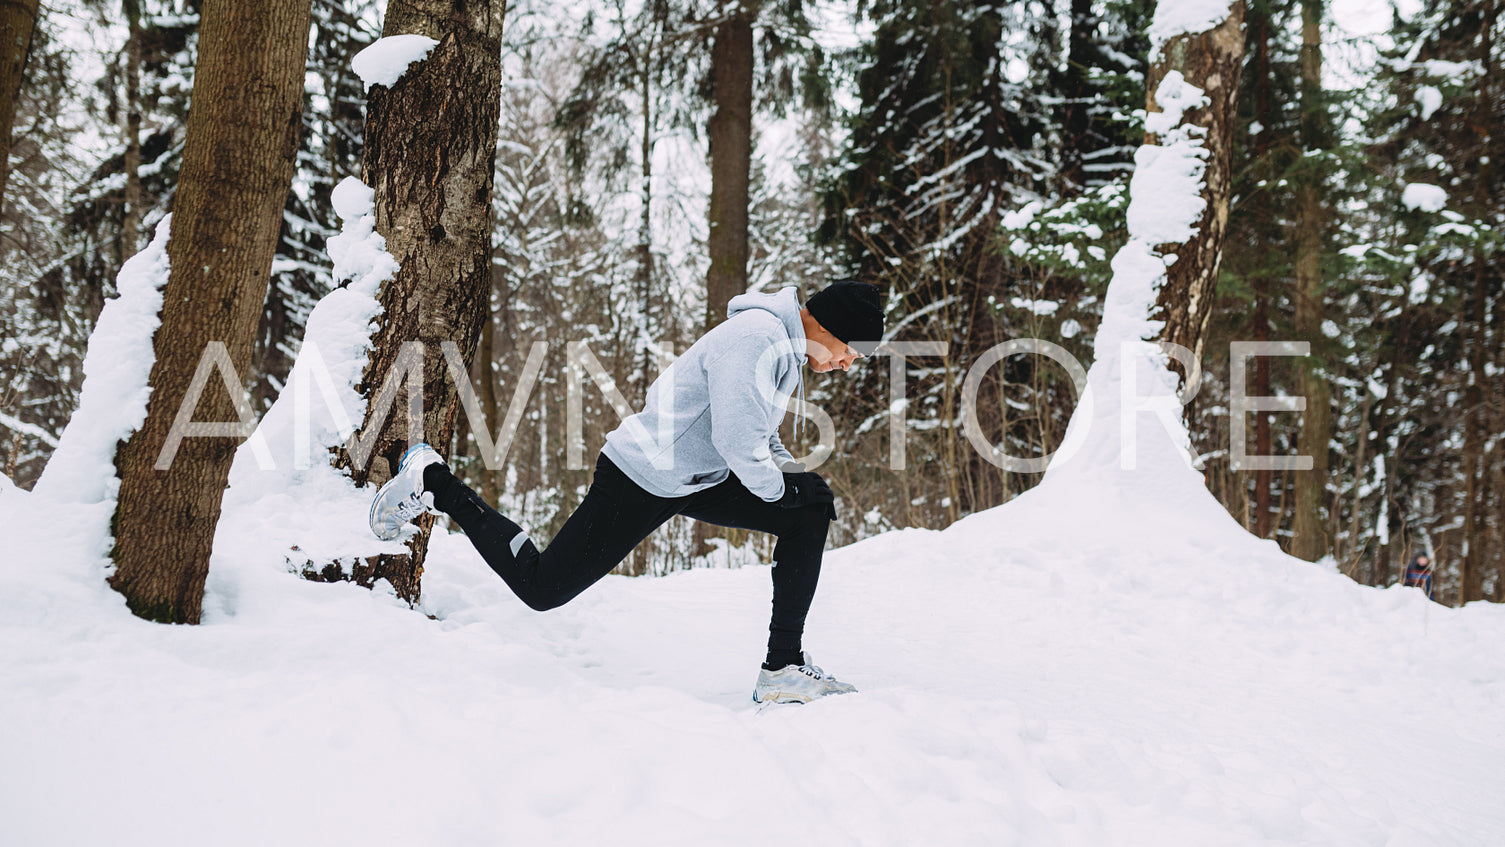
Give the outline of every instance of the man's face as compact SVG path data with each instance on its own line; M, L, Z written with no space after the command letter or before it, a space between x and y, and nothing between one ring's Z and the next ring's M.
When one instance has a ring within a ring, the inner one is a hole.
M856 359L862 358L861 354L817 324L808 334L806 347L807 363L816 372L823 373L838 369L846 372Z
M1422 567L1427 567L1430 563L1430 559L1426 556L1418 556L1417 561L1418 565Z

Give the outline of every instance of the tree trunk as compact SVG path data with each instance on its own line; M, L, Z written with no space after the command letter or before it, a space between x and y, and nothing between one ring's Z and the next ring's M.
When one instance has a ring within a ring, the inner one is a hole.
M1356 575L1359 571L1359 562L1366 547L1361 539L1361 517L1363 509L1363 494L1368 465L1367 449L1370 437L1370 416L1375 395L1365 382L1359 417L1359 433L1355 449L1353 490L1349 529L1347 535L1347 548L1343 554L1348 568ZM1361 579L1355 575L1355 579L1370 585L1376 584L1370 568Z
M3 194L10 170L9 159L16 104L24 77L32 37L38 18L39 0L5 0L0 6L0 142L4 145L0 152L0 202L3 202Z
M1296 338L1312 343L1312 355L1298 362L1298 387L1307 403L1299 434L1299 451L1313 460L1311 470L1294 472L1294 516L1291 555L1314 562L1330 552L1322 511L1326 501L1331 431L1331 391L1319 365L1323 338L1321 326L1325 313L1325 287L1321 272L1321 256L1328 217L1322 200L1323 179L1320 167L1308 155L1296 171L1296 293L1295 324ZM1302 146L1309 155L1325 148L1327 123L1322 103L1320 23L1323 15L1323 0L1302 0L1303 40L1301 51L1301 114Z
M642 52L639 81L642 110L640 145L640 213L637 251L638 255L634 278L638 299L639 316L638 325L632 328L638 336L629 340L629 349L641 349L641 359L632 383L634 389L633 400L636 407L641 409L646 399L652 360L649 344L657 327L654 285L654 262L652 228L654 125L654 67L657 60L658 39L655 33ZM632 361L630 352L623 360Z
M1269 51L1270 21L1268 9L1257 5L1249 14L1256 33L1256 54L1254 58L1256 114L1261 128L1254 139L1254 165L1262 170L1267 167L1275 123L1271 93L1272 86ZM1270 263L1261 255L1256 261L1251 287L1254 308L1252 334L1256 342L1270 341ZM1254 470L1253 523L1251 531L1260 538L1269 539L1274 537L1272 497L1273 472L1267 466ZM1248 201L1256 226L1251 227L1259 247L1268 252L1272 245L1263 237L1271 231L1264 222L1274 216L1267 187L1255 191ZM1272 423L1270 411L1254 411L1255 455L1270 456L1273 452ZM1260 356L1254 359L1253 393L1257 396L1270 396L1270 357Z
M140 73L143 57L139 2L128 0L124 5L127 19L128 37L125 48L125 112L123 165L125 180L123 191L124 209L121 232L121 261L135 254L140 247L140 231L144 216L143 203L143 190L140 175L142 161L141 138L141 106Z
M392 0L388 6L382 35L420 34L439 41L425 61L415 63L390 88L379 84L369 91L361 178L374 189L376 228L401 270L384 285L379 299L384 311L372 340L373 350L359 388L368 405L361 435L380 426L369 458L345 453L341 458L358 485L385 481L394 469L386 463L420 435L409 428L407 390L400 376L401 353L411 341L422 344L422 439L444 453L452 442L460 407L441 344L456 343L468 376L487 311L491 286L490 243L491 204L500 106L500 41L504 0L479 0L461 5L448 0ZM415 522L419 530L408 542L409 554L379 557L369 580L387 579L403 599L416 604L433 518L425 515ZM390 376L403 385L384 422L374 420L386 411L373 402Z
M1060 182L1063 192L1070 196L1080 193L1086 185L1085 154L1089 152L1087 136L1090 128L1089 114L1091 94L1090 75L1093 69L1090 63L1091 45L1101 18L1093 14L1093 0L1070 0L1071 14L1067 40L1068 50L1062 104L1058 113L1063 136Z
M1463 466L1465 477L1463 548L1459 605L1484 598L1484 566L1488 552L1485 537L1488 468L1484 454L1485 442L1489 437L1484 426L1488 414L1481 384L1486 377L1484 367L1484 348L1486 333L1486 286L1484 257L1476 250L1475 265L1476 277L1469 318L1472 328L1469 356L1469 379L1463 394L1464 433Z
M488 292L487 314L480 333L478 359L473 368L476 380L479 384L479 401L488 418L488 425L494 427L506 418L507 408L500 405L497 388L498 376L496 364L498 353L495 345L497 333L502 330L498 326L502 308L493 308L491 300L505 281L494 262L491 269L492 290ZM479 494L489 503L496 504L501 496L504 472L486 469L483 462L479 466Z
M717 28L712 56L713 94L716 110L708 124L712 182L709 200L707 249L709 265L706 282L706 309L704 327L707 331L722 322L730 299L748 290L749 225L754 57L753 11L738 4ZM719 529L697 521L691 528L691 556L706 556L714 550L708 539L725 535Z
M712 183L710 192L707 242L710 264L708 272L705 328L709 330L723 320L729 299L748 290L748 232L751 161L754 52L752 11L741 6L717 27L712 58L716 110L708 124Z
M1150 111L1162 111L1155 101L1155 90L1170 71L1179 71L1188 83L1204 91L1209 105L1189 112L1188 121L1207 130L1203 142L1208 154L1203 197L1208 202L1194 237L1180 245L1157 245L1157 252L1177 255L1177 259L1167 270L1166 279L1158 295L1156 317L1165 322L1160 339L1192 349L1200 361L1211 309L1222 245L1227 226L1231 183L1231 149L1244 47L1243 28L1244 2L1235 0L1226 19L1218 27L1202 33L1176 36L1165 43L1152 64L1147 86ZM1147 143L1156 143L1154 136L1147 136Z
M201 359L211 342L223 342L237 373L246 369L263 303L298 143L311 0L209 0L203 8L195 86L187 122L182 168L167 251L172 269L165 291L161 326L156 334L146 421L116 455L120 478L113 557L117 570L110 580L136 615L161 622L196 623L200 616L205 580L223 492L237 444L228 438L184 438L168 471L154 469ZM194 421L237 421L243 399L210 389Z

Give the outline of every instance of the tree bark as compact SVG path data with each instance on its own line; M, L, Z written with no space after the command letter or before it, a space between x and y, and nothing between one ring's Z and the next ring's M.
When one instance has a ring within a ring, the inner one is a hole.
M136 615L161 622L196 623L200 617L204 585L223 492L237 444L226 438L185 438L167 471L153 469L203 354L212 342L223 342L238 373L246 369L265 294L298 141L311 0L208 0L203 8L195 86L188 118L180 181L167 251L172 269L165 291L161 326L155 337L146 421L116 455L121 479L117 509L112 583ZM235 421L243 398L210 389L194 421Z
M452 441L461 404L440 345L451 341L458 346L468 376L488 307L491 284L490 255L491 202L500 106L500 41L504 0L482 0L461 4L446 0L391 0L382 35L420 34L439 41L426 60L414 64L392 87L377 85L369 92L362 179L374 189L376 226L401 269L379 295L384 311L373 339L373 350L359 389L369 404L360 434L366 438L384 411L374 401L410 341L422 344L422 439L446 454ZM393 470L387 461L420 436L409 428L406 383L381 425L368 461L347 451L341 459L359 485L385 481ZM415 522L419 530L408 542L409 554L380 557L369 579L387 579L403 599L416 603L433 519L426 515Z
M1483 598L1485 564L1488 551L1485 536L1488 470L1484 453L1486 440L1489 436L1484 426L1488 412L1483 392L1486 327L1486 286L1484 257L1477 252L1475 258L1475 283L1469 317L1472 328L1469 356L1469 381L1463 392L1464 435L1463 466L1466 479L1464 506L1463 547L1459 605Z
M1100 18L1093 14L1093 0L1070 0L1071 14L1067 40L1068 49L1063 90L1063 103L1059 113L1063 138L1060 180L1063 192L1072 195L1080 193L1086 185L1085 154L1092 151L1087 146L1089 128L1090 78L1089 52Z
M491 269L492 288L488 293L487 315L480 332L478 359L473 365L476 380L479 384L479 401L488 416L488 425L494 428L505 419L508 409L500 405L497 387L498 375L496 364L497 352L495 343L497 334L501 329L498 324L501 311L490 302L498 289L506 284L494 262ZM503 472L487 470L483 463L479 471L479 494L489 503L497 503L502 493Z
M4 146L0 151L0 203L3 203L3 194L10 170L9 159L16 104L23 80L32 38L38 19L39 0L4 0L0 5L0 141Z
M710 264L707 277L707 305L705 328L710 329L724 320L727 302L748 289L748 234L751 161L754 48L752 11L740 5L717 28L712 57L716 110L709 123L712 186L710 191L708 248Z
M1254 159L1257 167L1264 167L1270 154L1274 123L1269 47L1270 23L1268 9L1257 5L1249 14L1256 32L1256 54L1254 58L1256 114L1261 127L1254 140ZM1252 333L1255 341L1266 342L1270 340L1270 264L1261 257L1257 261L1251 286L1254 307ZM1269 539L1274 537L1272 502L1273 473L1268 467L1260 467L1254 471L1253 522L1252 531L1257 537ZM1256 226L1251 228L1266 251L1271 248L1264 236L1271 231L1263 222L1273 215L1268 188L1255 191L1248 202L1253 209ZM1271 412L1260 410L1254 413L1255 455L1270 456L1273 452ZM1270 396L1270 359L1265 355L1254 359L1253 391L1256 396Z
M129 0L124 5L127 21L128 37L125 48L125 120L123 130L125 147L123 157L125 183L123 191L124 209L121 231L121 262L135 253L140 247L140 231L144 216L143 203L143 191L140 174L142 162L141 135L141 108L140 73L143 57L139 2Z
M1178 70L1188 83L1202 90L1209 100L1207 106L1188 112L1189 121L1207 130L1203 142L1208 154L1202 197L1208 202L1195 235L1183 244L1157 246L1157 252L1177 255L1177 259L1167 270L1167 277L1157 299L1157 318L1165 322L1160 338L1192 350L1201 359L1227 222L1231 185L1231 160L1232 136L1244 49L1243 31L1244 1L1235 0L1224 23L1204 33L1176 36L1165 43L1152 65L1147 85L1149 111L1162 111L1155 101L1155 91L1168 73ZM1146 143L1157 143L1151 134Z
M1331 391L1319 365L1323 338L1321 326L1325 313L1325 286L1321 272L1322 247L1328 218L1322 199L1323 181L1320 165L1309 157L1326 146L1326 119L1322 102L1320 25L1323 13L1323 0L1302 0L1303 39L1301 51L1301 117L1302 145L1308 156L1297 168L1295 256L1296 289L1295 326L1296 338L1312 343L1312 355L1298 362L1298 387L1306 402L1298 443L1301 453L1312 458L1312 469L1293 472L1295 501L1291 555L1314 562L1331 551L1322 513L1326 501L1331 431Z

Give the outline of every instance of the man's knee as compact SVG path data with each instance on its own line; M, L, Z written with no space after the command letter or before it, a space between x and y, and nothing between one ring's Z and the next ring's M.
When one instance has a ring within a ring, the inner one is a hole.
M546 612L560 607L566 604L572 597L558 594L533 591L520 593L519 598L531 609L537 612Z
M792 510L791 519L791 526L786 533L795 535L819 533L823 535L828 529L831 519L832 507L828 504L810 504Z

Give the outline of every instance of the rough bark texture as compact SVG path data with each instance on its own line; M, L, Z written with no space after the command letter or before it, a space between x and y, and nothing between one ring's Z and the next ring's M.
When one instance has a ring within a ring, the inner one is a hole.
M1244 3L1240 0L1232 4L1228 17L1220 26L1200 34L1177 36L1166 43L1152 65L1148 84L1148 109L1162 111L1154 99L1155 90L1170 71L1179 71L1188 82L1202 90L1210 101L1207 106L1188 112L1187 120L1206 129L1204 144L1208 152L1203 194L1207 204L1196 235L1183 244L1156 245L1160 253L1177 255L1157 299L1157 318L1166 321L1160 338L1192 349L1200 359L1212 303L1224 235L1227 227L1231 180L1230 153L1244 47L1243 33ZM1156 143L1154 136L1147 136L1147 143Z
M116 455L121 478L113 555L117 570L110 580L136 615L161 622L198 622L212 542L236 441L228 438L185 438L168 471L153 469L204 351L211 342L223 342L238 372L248 365L258 317L261 313L298 141L311 0L210 0L203 7L198 63L168 253L172 269L165 291L161 328L156 333L146 421ZM194 420L236 421L239 398L230 398L213 379Z
M488 416L488 425L495 429L505 419L508 409L500 404L497 388L498 378L495 343L498 332L508 332L505 327L499 326L505 307L505 300L496 308L488 308L486 320L481 329L477 360L472 364L473 377L479 386L479 401ZM497 503L502 493L503 473L487 471L480 474L478 493L489 503ZM505 297L505 282L499 268L492 264L492 295L500 289Z
M4 145L0 152L0 200L3 200L3 194L9 173L9 157L16 102L22 83L32 37L37 22L39 0L0 0L0 142Z
M710 150L712 183L709 204L707 303L705 326L708 330L724 320L728 300L748 290L748 242L754 52L752 13L744 7L739 7L717 27L712 59L716 110L709 122Z
M1321 324L1325 314L1325 286L1321 272L1322 245L1328 217L1321 198L1321 172L1308 161L1297 170L1297 216L1295 272L1296 286L1295 328L1297 339L1312 343L1313 355L1298 362L1300 395L1307 399L1298 442L1301 453L1312 458L1312 469L1293 472L1295 503L1291 555L1313 562L1331 551L1322 513L1326 495L1331 429L1331 392L1317 358L1322 342ZM1302 141L1307 153L1317 152L1324 144L1326 122L1321 103L1321 36L1322 0L1302 0L1303 42L1301 51Z
M1261 127L1254 140L1254 162L1264 162L1270 154L1274 124L1269 42L1271 25L1267 9L1257 7L1249 13L1250 25L1255 31L1255 56L1252 63L1255 87L1256 115ZM1254 472L1253 520L1252 533L1261 538L1274 538L1272 499L1273 473L1268 467L1259 467ZM1268 262L1260 262L1250 282L1254 309L1252 328L1253 341L1264 342L1270 341L1270 271ZM1273 450L1271 413L1262 410L1254 412L1255 455L1270 456ZM1270 358L1261 356L1254 359L1253 395L1270 396ZM1264 220L1273 217L1269 192L1257 191L1248 200L1253 219ZM1259 239L1265 231L1264 227L1251 228Z
M140 24L139 8L133 3L126 3L125 8L128 20L128 37L125 49L125 64L126 112L123 130L125 183L123 193L125 208L121 229L122 261L140 249L140 231L143 218L143 192L140 172L142 163L141 135L140 74L142 62L142 32Z
M379 295L384 310L360 389L369 405L361 433L365 437L381 411L374 401L406 342L423 344L422 438L447 455L461 406L440 345L457 343L468 374L490 303L490 214L500 102L500 39L504 2L495 0L392 0L388 6L383 35L421 34L439 41L426 60L414 64L392 87L376 86L369 92L362 179L374 189L376 226L401 269ZM381 427L368 462L342 457L358 484L378 484L391 476L388 458L399 453L410 441L405 387ZM426 516L416 521L419 531L408 543L410 555L381 557L369 579L387 579L404 599L416 603L433 518Z

